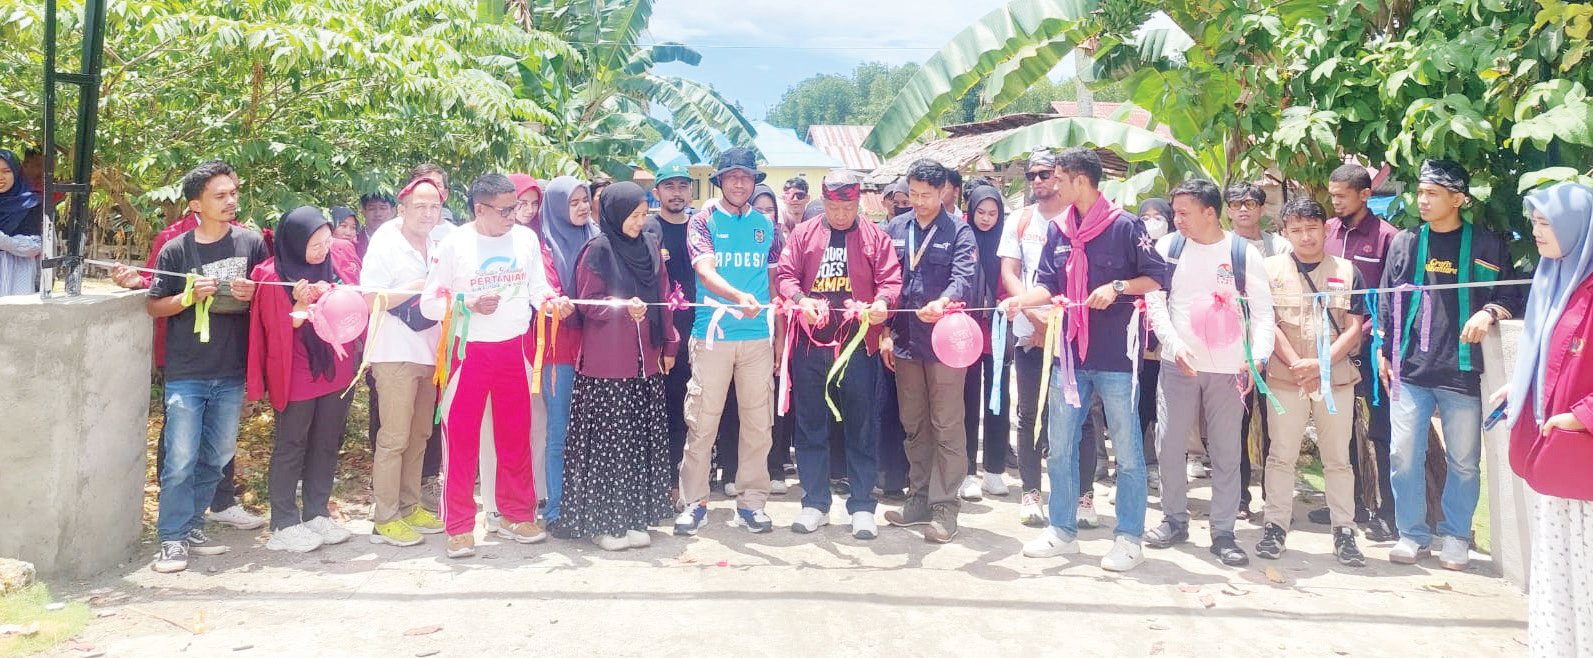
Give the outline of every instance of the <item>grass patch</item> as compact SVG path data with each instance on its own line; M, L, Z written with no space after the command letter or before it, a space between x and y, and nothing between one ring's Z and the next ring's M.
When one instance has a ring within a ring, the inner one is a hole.
M38 625L37 633L30 635L13 634L0 636L0 657L22 656L46 650L80 633L92 617L92 613L86 604L75 602L68 603L61 610L49 611L45 607L53 601L45 584L37 584L24 590L0 597L0 626L18 625L25 626Z

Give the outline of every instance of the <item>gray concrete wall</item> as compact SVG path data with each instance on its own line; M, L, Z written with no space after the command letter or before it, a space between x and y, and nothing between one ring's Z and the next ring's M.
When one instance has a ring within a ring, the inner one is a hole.
M1505 578L1522 589L1526 589L1530 554L1530 509L1536 495L1511 469L1509 463L1510 422L1501 422L1491 431L1485 431L1483 439L1483 460L1487 483L1486 494L1490 508L1491 551L1493 560ZM1483 418L1493 411L1487 399L1501 387L1507 385L1513 373L1517 349L1523 329L1522 320L1510 320L1500 323L1499 330L1490 332L1483 345L1486 370L1482 376Z
M146 296L141 292L40 300L36 296L0 297L0 502L0 555L33 562L44 576L82 576L97 573L133 558L142 530L151 354L152 323L144 310Z

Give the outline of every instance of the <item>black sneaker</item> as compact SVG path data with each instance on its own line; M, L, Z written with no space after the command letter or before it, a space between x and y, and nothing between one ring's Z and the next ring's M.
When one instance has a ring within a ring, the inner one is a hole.
M1399 540L1399 533L1387 520L1380 517L1373 517L1366 523L1366 536L1369 541L1376 542L1390 542Z
M1245 553L1237 544L1232 534L1223 533L1214 536L1212 542L1211 553L1216 556L1222 564L1235 567L1248 565L1249 560Z
M909 498L900 510L892 510L884 513L884 517L889 524L896 526L910 526L926 524L932 520L932 511L927 501L927 496L914 496Z
M155 560L151 565L152 570L161 573L172 573L186 570L188 565L188 547L186 541L162 541L160 550Z
M931 521L928 526L923 532L925 541L944 544L949 542L958 534L957 511L949 505L939 505L934 508Z
M1168 548L1176 544L1187 542L1189 538L1187 523L1179 522L1169 519L1164 519L1160 525L1147 532L1143 538L1145 545L1154 548Z
M231 548L218 543L209 538L201 529L196 527L191 530L186 538L189 553L202 556L212 556L226 554Z
M1358 549L1355 539L1355 532L1353 528L1341 527L1334 530L1335 557L1340 564L1345 566L1360 567L1365 567L1365 557Z
M1322 525L1329 525L1331 521L1330 508L1323 506L1312 510L1308 514L1308 520L1312 523Z
M1264 528L1264 538L1255 546L1255 552L1258 557L1269 559L1278 559L1285 550L1286 531L1280 525L1268 522Z
M850 497L850 485L847 479L841 478L831 480L830 485L832 495L839 497Z

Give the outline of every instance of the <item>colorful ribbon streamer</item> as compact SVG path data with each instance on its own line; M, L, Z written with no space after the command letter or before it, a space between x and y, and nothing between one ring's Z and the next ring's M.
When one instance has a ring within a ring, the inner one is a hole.
M194 286L198 275L190 273L185 276L185 287L182 293L181 303L185 306L192 307L195 314L194 331L198 336L201 343L210 343L210 308L214 301L213 295L196 301L194 293Z
M711 297L705 297L705 303L715 309L711 317L707 331L706 348L712 349L716 339L723 339L725 330L720 326L723 318L727 314L738 320L746 318L744 314L736 307L730 306ZM771 314L771 336L773 335L772 328L773 318Z
M1370 384L1372 391L1372 406L1377 407L1381 405L1380 394L1380 389L1382 385L1380 378L1380 360L1381 348L1384 342L1380 326L1380 322L1377 293L1366 293L1365 298L1366 308L1371 317L1372 323L1372 341L1369 355L1372 380Z
M1062 334L1062 322L1065 305L1060 305L1050 309L1046 320L1044 338L1042 345L1042 366L1039 391L1032 439L1038 446L1042 424L1041 419L1045 418L1045 413L1049 395L1049 383L1055 351Z
M387 315L386 311L388 300L385 293L377 293L373 296L371 313L366 333L367 347L364 351L360 363L348 388L344 391L343 396L348 396L355 388L362 379L363 375L370 366L370 358L371 352L367 344L375 338L383 321L383 316Z
M1390 400L1394 402L1400 401L1400 388L1404 347L1404 330L1409 321L1404 320L1404 295L1408 292L1417 290L1416 286L1409 284L1402 284L1396 288L1393 294L1393 317L1392 321L1394 332L1392 349L1393 357L1391 366L1390 393Z
M1142 296L1135 299L1133 303L1134 308L1127 328L1128 332L1126 354L1132 365L1131 395L1130 401L1137 406L1139 399L1139 380L1141 365L1144 359L1142 345L1149 341L1144 338L1145 327L1142 319L1145 315L1146 307L1145 298Z
M1001 396L1004 379L1003 365L1005 361L1007 336L1008 319L1005 311L998 307L992 314L991 337L992 359L992 374L991 389L988 405L990 413L999 415L1002 411L1002 401Z
M771 318L777 314L784 314L788 319L788 325L785 338L785 348L782 353L778 376L780 392L777 408L778 415L785 416L790 413L790 399L792 387L789 368L791 353L794 348L795 338L798 332L800 317L795 305L787 301L777 308L769 311ZM707 346L712 346L711 339Z
M835 420L842 421L842 415L831 396L832 386L838 387L844 375L846 365L855 354L869 331L870 326L867 320L868 305L848 298L845 304L844 321L856 321L857 329L853 336L838 353L825 380L825 400Z
M1272 407L1276 413L1281 414L1285 413L1284 407L1266 384L1256 364L1251 337L1252 332L1247 298L1239 297L1240 311L1243 329L1242 341L1246 360L1253 385L1258 392L1271 402Z
M1331 378L1332 357L1331 342L1336 337L1332 335L1327 302L1327 293L1320 293L1313 298L1313 314L1320 312L1319 329L1317 333L1316 346L1317 359L1319 363L1320 395L1325 399L1327 409L1329 414L1337 414L1332 388Z
M467 305L463 294L455 294L448 304L442 328L442 339L439 343L439 361L434 380L437 384L440 390L446 391L449 380L454 370L453 364L457 362L462 363L466 356L470 320L472 313ZM439 404L434 415L434 423L442 423L443 405Z
M530 384L530 394L541 394L545 352L555 352L558 332L557 327L558 321L557 312L553 307L552 298L539 304L535 317L537 340L533 359L532 376ZM550 383L550 395L556 390L556 369L554 369L554 381Z

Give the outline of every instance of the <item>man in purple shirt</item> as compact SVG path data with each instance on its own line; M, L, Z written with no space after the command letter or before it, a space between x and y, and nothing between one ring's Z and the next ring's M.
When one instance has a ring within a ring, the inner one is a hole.
M1047 432L1050 446L1048 468L1052 482L1049 506L1050 524L1042 535L1024 545L1025 556L1041 558L1077 553L1078 450L1092 392L1101 396L1117 459L1117 525L1114 547L1101 559L1104 570L1127 571L1144 561L1141 547L1146 509L1147 483L1134 384L1136 363L1143 355L1143 349L1129 350L1128 337L1142 331L1131 323L1135 297L1166 287L1168 268L1140 220L1101 195L1098 189L1103 170L1095 150L1075 146L1056 155L1059 192L1075 200L1058 221L1051 223L1033 284L1026 293L1001 303L1009 318L1025 307L1046 305L1056 293L1085 306L1065 308L1064 326L1073 381L1067 381L1067 371L1052 363ZM1076 385L1077 399L1067 400L1066 389Z
M1373 372L1371 321L1369 315L1362 328L1366 335L1359 352L1350 359L1360 371L1361 381L1357 386L1356 397L1364 399L1370 414L1367 437L1375 451L1375 463L1366 463L1361 460L1361 449L1351 446L1351 460L1355 475L1356 521L1366 524L1366 534L1369 541L1395 541L1399 536L1393 525L1394 511L1390 475L1390 422L1386 392L1376 406L1372 404L1374 387L1381 385ZM1351 261L1369 286L1382 280L1384 260L1397 229L1368 209L1367 203L1372 191L1372 179L1365 168L1354 164L1339 166L1330 176L1328 190L1335 217L1328 219L1325 252ZM1312 522L1326 524L1330 521L1327 507L1323 507L1308 514ZM1376 501L1367 499L1365 494L1374 481L1378 492Z

